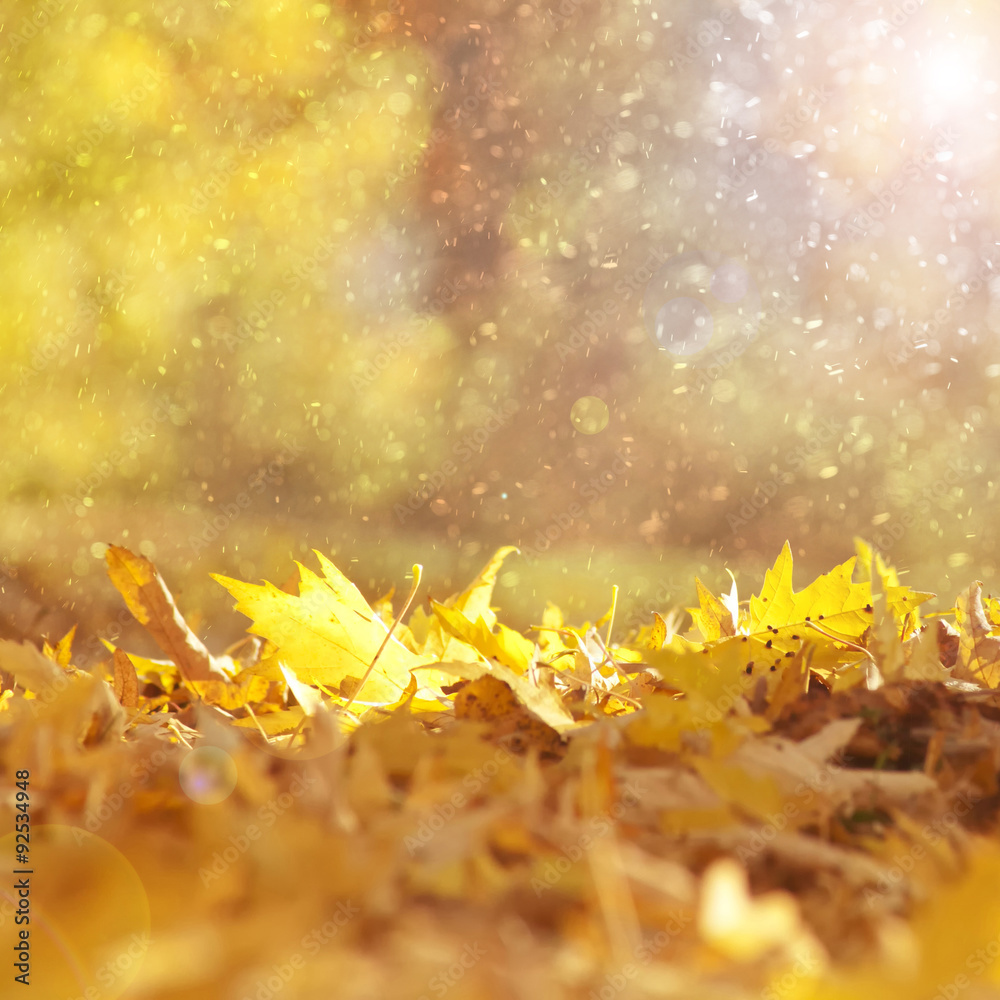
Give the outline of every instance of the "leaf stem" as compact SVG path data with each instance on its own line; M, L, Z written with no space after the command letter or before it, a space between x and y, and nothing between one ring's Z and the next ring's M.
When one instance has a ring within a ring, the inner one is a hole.
M812 628L838 643L863 653L877 668L877 662L874 657L868 650L861 646L827 631L821 627L812 622L805 622L804 624Z
M606 650L611 644L612 631L616 610L619 591L619 585L613 585L612 600L605 643Z
M344 709L349 708L360 692L363 686L371 674L383 651L390 640L395 629L408 611L415 597L421 581L423 566L414 563L413 570L413 583L405 604L392 623L374 657L351 696L344 705Z
M805 624L843 645L862 653L869 660L869 665L866 670L866 686L868 690L876 690L884 684L884 677L876 659L866 648L850 641L834 635L812 622L806 622Z

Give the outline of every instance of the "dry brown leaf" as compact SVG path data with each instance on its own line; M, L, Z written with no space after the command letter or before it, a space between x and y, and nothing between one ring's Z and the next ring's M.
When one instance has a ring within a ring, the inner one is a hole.
M647 641L647 648L654 650L660 650L667 636L668 631L666 621L658 612L654 612L654 623L651 629L650 635Z
M514 738L539 748L541 752L561 756L566 750L559 733L532 713L519 702L512 688L505 682L489 674L485 674L475 680L466 682L455 696L455 718L491 723L493 737L498 739L518 734Z
M204 645L187 625L176 606L173 598L152 562L121 547L110 545L105 554L109 575L133 615L147 630L160 648L177 666L188 681L201 681L214 679L229 680L221 660L212 656Z
M116 648L114 652L114 695L123 707L130 708L138 708L138 680L135 667L128 655L123 650Z
M994 625L988 618L982 602L982 584L977 581L958 597L956 605L956 619L959 630L959 649L954 675L968 680L977 680L991 688L1000 687L1000 636L991 635Z

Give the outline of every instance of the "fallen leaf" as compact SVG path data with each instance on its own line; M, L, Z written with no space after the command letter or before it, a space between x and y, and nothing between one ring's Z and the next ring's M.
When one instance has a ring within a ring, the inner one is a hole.
M961 678L978 681L991 688L1000 687L1000 636L993 634L999 626L988 619L982 601L982 583L976 582L957 598L955 615L959 633L959 652L954 675Z
M543 754L561 756L565 749L559 733L532 713L519 701L510 685L489 673L475 680L467 681L455 695L455 718L490 723L493 739L513 742L519 751L533 745Z
M300 594L289 594L266 581L260 586L212 574L236 599L235 609L253 620L248 630L273 642L277 652L260 667L269 677L281 678L280 664L284 664L304 684L322 685L337 692L345 701L351 697L385 639L389 627L371 609L361 594L328 559L316 552L323 574L318 575L299 563ZM409 686L411 670L434 662L434 657L413 653L393 635L389 640L354 704L360 705L386 705L396 702ZM448 678L422 672L420 695L431 699L439 693L439 681L447 684Z
M214 658L187 625L176 606L172 596L152 563L147 558L135 555L125 548L110 545L105 554L109 576L135 618L145 627L159 647L177 666L186 680L192 681L229 678L222 659Z
M750 598L750 632L761 632L771 628L795 627L804 629L810 623L849 641L858 642L872 623L871 592L870 584L850 582L855 561L853 557L798 592L792 590L792 555L787 540L774 566L768 570L760 594Z
M114 670L114 690L115 696L123 707L135 709L138 705L138 680L135 667L128 655L122 649L115 649L113 656Z

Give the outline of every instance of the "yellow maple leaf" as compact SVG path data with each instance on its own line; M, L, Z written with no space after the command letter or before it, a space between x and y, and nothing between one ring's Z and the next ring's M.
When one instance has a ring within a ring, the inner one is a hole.
M851 558L825 575L819 577L802 591L794 592L792 586L792 556L787 540L774 566L767 571L761 593L750 600L750 631L756 632L789 626L808 628L811 624L848 641L857 643L872 623L871 592L870 582L853 583L851 579L856 557Z
M513 630L501 624L496 626L496 632L491 631L484 618L480 617L473 622L457 608L450 608L432 601L432 609L441 622L445 632L473 648L486 658L494 658L519 673L525 673L534 661L535 644Z
M322 576L299 564L300 580L299 595L286 593L265 580L261 587L216 574L211 575L236 598L235 609L253 619L249 631L271 641L279 651L262 665L270 677L281 678L276 656L304 683L324 685L350 698L386 638L388 627L373 611L358 590L327 558L317 551ZM396 702L408 688L411 669L434 662L434 657L415 653L391 636L356 701L362 705L379 705ZM419 676L424 696L435 697L440 683L449 683L449 676L422 670Z
M472 622L482 618L491 630L496 623L496 615L490 604L495 586L497 574L508 554L520 551L514 546L505 546L497 550L483 569L464 591L442 602L446 606L458 609Z
M415 650L439 660L476 662L481 655L500 657L499 647L504 647L504 663L519 671L526 670L534 654L534 644L501 625L496 636L492 631L497 625L496 615L490 604L498 573L506 557L518 549L507 545L497 550L486 565L466 589L436 605L432 617L419 608L415 610L409 622Z
M886 608L896 621L896 627L902 638L906 639L919 629L921 622L917 609L919 605L934 597L934 593L914 591L910 587L901 585L895 568L887 564L880 553L875 552L863 539L855 537L854 542L858 558L860 582L874 583L876 573L881 582L881 588L885 596Z

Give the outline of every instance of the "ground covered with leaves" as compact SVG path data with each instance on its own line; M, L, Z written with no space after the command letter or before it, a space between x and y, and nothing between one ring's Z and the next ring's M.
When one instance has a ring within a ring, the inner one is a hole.
M796 592L787 545L750 600L698 587L699 607L656 614L641 631L614 640L614 605L600 621L571 627L551 604L533 630L522 634L500 624L491 603L497 573L513 549L501 549L461 594L415 604L420 568L404 601L389 594L372 604L324 555L279 587L216 577L251 621L248 638L224 653L212 654L185 620L151 561L113 545L105 553L112 582L164 653L159 660L109 646L102 673L75 668L71 633L55 644L0 643L3 853L0 916L7 962L0 996L199 998L589 998L637 997L968 998L1000 995L1000 847L996 838L1000 757L1000 603L972 584L946 613L922 619L919 607L933 595L912 590L861 540L857 556Z

